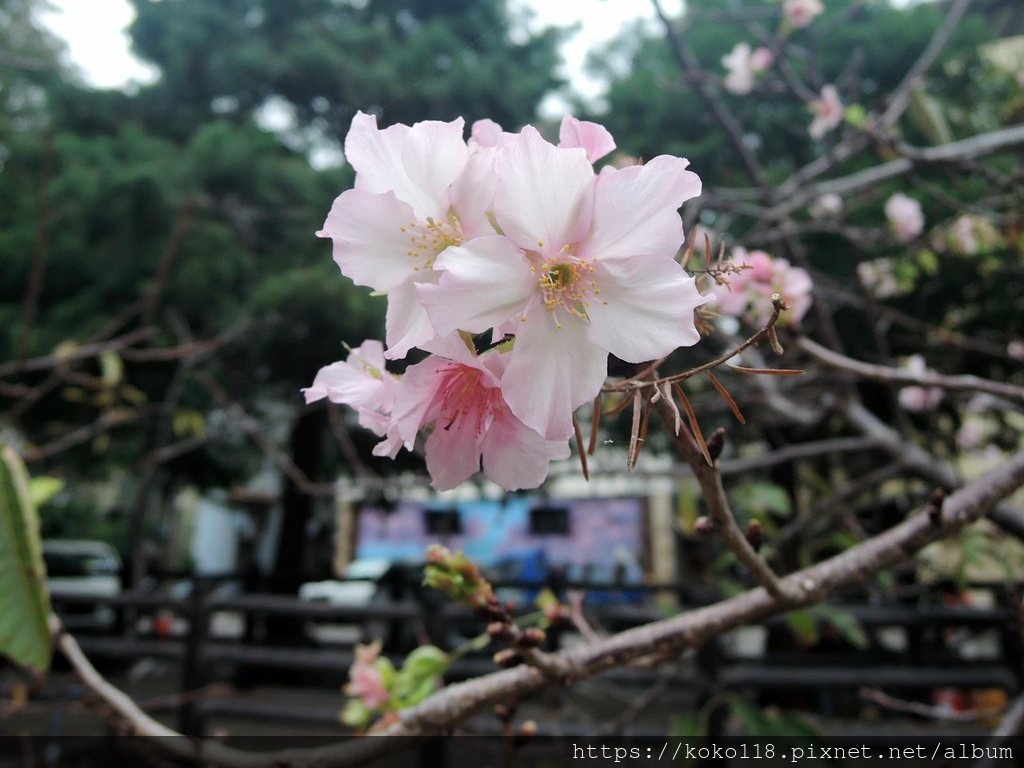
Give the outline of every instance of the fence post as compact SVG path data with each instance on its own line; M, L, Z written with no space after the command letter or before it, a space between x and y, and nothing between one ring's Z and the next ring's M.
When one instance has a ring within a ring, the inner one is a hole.
M193 692L203 687L206 682L204 663L205 646L209 629L209 612L207 602L209 582L205 577L197 576L194 580L189 604L188 617L189 627L182 662L180 692L187 697ZM179 731L188 736L202 737L204 728L203 718L196 702L186 698L179 710Z

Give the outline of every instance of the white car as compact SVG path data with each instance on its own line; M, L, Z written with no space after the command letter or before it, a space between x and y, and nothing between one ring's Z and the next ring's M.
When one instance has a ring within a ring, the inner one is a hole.
M121 561L115 549L105 542L85 540L44 540L43 545L43 554L47 575L47 584L51 593L59 595L108 597L121 594ZM73 601L57 612L68 629L95 628L108 629L115 623L117 612L109 605Z
M375 603L387 602L389 598L388 589L379 583L396 564L394 560L383 558L354 559L344 570L342 579L306 583L300 586L298 595L301 600L324 603L334 606L345 606L362 607ZM370 620L360 624L324 623L309 622L306 627L307 635L317 643L328 644L348 644L371 641L379 637L384 637L387 631L387 622L382 620Z

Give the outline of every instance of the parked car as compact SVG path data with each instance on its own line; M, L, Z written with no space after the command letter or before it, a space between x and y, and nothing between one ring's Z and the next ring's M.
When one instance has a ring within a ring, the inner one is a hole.
M117 612L112 606L101 603L72 601L60 607L59 595L108 597L118 595L121 591L121 577L122 563L115 549L105 542L86 540L45 540L43 544L43 556L46 568L48 587L52 595L57 595L58 613L68 629L108 629L114 625L117 619Z
M423 564L382 558L355 559L344 570L343 579L312 582L300 585L299 599L336 606L363 607L403 602L414 602L425 608L422 615L427 621L378 618L369 618L360 622L308 622L306 629L307 636L318 644L343 644L364 643L381 639L388 650L408 651L420 644L426 636L434 636L436 642L453 647L482 630L475 622L465 627L431 621L440 617L440 612L432 609L448 602L441 593L423 586Z

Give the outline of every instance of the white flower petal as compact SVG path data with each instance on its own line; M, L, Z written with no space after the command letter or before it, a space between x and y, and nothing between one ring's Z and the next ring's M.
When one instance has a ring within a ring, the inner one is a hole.
M554 326L554 320L536 299L524 322L520 325L511 358L502 381L502 392L511 410L520 420L549 440L566 440L573 434L572 415L577 407L592 400L600 390L607 373L607 352L592 342L586 322L569 316L560 329Z
M602 174L596 184L594 206L594 223L592 232L580 249L581 255L596 257L603 262L642 255L659 255L674 257L683 242L683 231L678 209L683 202L701 194L701 183L696 174L686 169L689 161L671 156L658 156L642 166L633 166Z
M400 229L413 221L413 211L409 205L398 200L392 192L373 194L360 190L348 190L336 199L322 229L316 235L331 238L334 244L333 255L343 274L357 284L367 286L379 291L389 291L413 276L417 261L409 255L411 237Z
M566 244L577 243L590 228L594 175L593 169L583 149L560 149L545 141L532 126L525 126L522 133L513 137L496 152L495 171L498 181L495 197L495 216L504 233L521 247L553 256Z
M682 346L691 346L700 339L693 319L694 308L712 300L712 296L701 296L693 279L671 257L622 259L609 264L599 264L593 275L601 292L587 307L594 342L626 362L638 363L659 358Z
M416 283L409 281L400 285L389 291L386 318L386 334L388 349L385 355L390 359L400 359L405 357L409 350L427 343L436 335L425 310L419 303L416 296Z
M538 283L524 254L504 236L488 236L474 239L462 246L448 248L436 259L435 268L442 272L437 286L424 284L419 287L418 294L437 333L447 334L457 329L478 333L500 324L524 310L532 294L536 292Z

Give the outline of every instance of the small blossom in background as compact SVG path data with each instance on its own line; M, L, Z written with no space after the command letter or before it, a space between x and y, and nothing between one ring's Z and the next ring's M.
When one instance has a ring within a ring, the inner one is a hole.
M825 10L821 0L783 0L783 13L787 21L795 28L801 28L809 26L815 18Z
M908 411L917 412L933 411L938 406L944 396L944 390L938 387L906 386L900 390L898 398L901 406ZM912 355L905 360L902 370L914 376L924 376L932 372L927 369L924 359L921 355Z
M856 268L859 280L869 295L876 299L884 299L900 294L901 290L898 280L892 269L892 263L887 259L878 259L859 263Z
M737 95L746 95L753 89L757 75L762 73L770 67L773 60L773 56L770 50L762 46L752 51L750 44L743 42L737 44L730 53L722 58L722 65L729 71L723 83L726 90Z
M889 198L885 205L885 212L890 228L899 243L908 243L923 231L925 222L923 212L919 202L902 193L896 193Z
M812 217L816 219L826 218L838 215L843 210L843 201L840 195L833 193L828 193L819 197L810 205L809 210Z
M966 213L957 218L946 234L945 243L957 254L971 256L988 251L1000 245L1001 237L994 224L987 217Z
M379 655L383 644L379 640L369 645L356 645L355 660L349 670L349 682L343 689L346 695L359 699L369 711L380 708L388 703L390 696L385 684L381 662L388 663L386 659L380 659Z
M820 99L810 102L809 107L814 116L808 132L813 139L820 139L827 133L840 125L844 116L844 107L838 95L837 89L832 85L826 85L821 89Z
M1013 359L1020 361L1024 361L1024 341L1018 339L1014 339L1007 344L1007 350L1006 348L1007 355Z
M741 247L735 247L729 259L731 265L738 268L747 267L728 276L728 287L716 290L715 308L722 314L743 318L756 325L763 325L768 321L773 310L771 296L777 292L790 308L779 317L778 323L782 325L797 323L802 319L811 305L813 282L805 269L792 266L787 259L773 258L762 250L748 251Z

